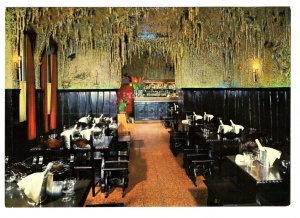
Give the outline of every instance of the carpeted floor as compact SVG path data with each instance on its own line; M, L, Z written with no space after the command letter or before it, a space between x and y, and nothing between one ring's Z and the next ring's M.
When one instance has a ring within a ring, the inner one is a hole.
M170 207L175 206L179 207L188 206L206 206L207 196L207 189L200 176L197 179L197 187L194 186L187 176L182 166L182 155L180 154L175 158L169 148L169 136L168 129L165 129L162 124L157 123L150 123L128 124L132 135L132 140L129 169L129 186L126 191L126 195L122 199L121 188L114 189L106 199L99 190L95 197L92 197L91 190L86 200L85 205L112 205L130 207Z

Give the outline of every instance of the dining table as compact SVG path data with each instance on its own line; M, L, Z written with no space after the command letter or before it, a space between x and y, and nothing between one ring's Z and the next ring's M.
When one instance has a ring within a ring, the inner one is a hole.
M256 160L253 161L252 164L245 164L245 162L241 161L236 161L236 156L234 155L229 155L231 156L226 156L226 157L239 171L248 176L258 185L260 184L281 183L283 180L282 175L278 168L275 166L265 167L267 166L262 165L260 161Z
M236 179L235 183L240 187L246 190L250 195L252 194L256 198L256 202L260 202L262 197L270 194L276 198L281 198L276 196L282 196L286 197L289 193L289 185L287 184L287 180L284 176L283 172L277 165L269 166L265 166L258 160L251 161L250 164L243 161L237 159L235 155L230 155L225 158L230 164L236 173ZM286 204L283 201L282 204Z
M77 180L74 189L74 193L70 201L66 202L63 201L64 193L59 193L53 196L51 193L47 193L47 197L45 199L42 203L37 205L33 204L31 200L25 194L23 190L18 189L18 186L16 182L13 182L9 185L6 181L5 186L11 185L13 189L9 190L5 190L5 207L10 208L33 207L43 207L41 208L48 207L83 207L91 186L91 179L80 179L82 180Z
M197 125L191 126L187 125L183 125L183 131L186 132L187 136L189 136L190 141L192 142L193 140L199 143L203 143L207 144L211 148L212 152L216 158L221 159L222 159L228 154L237 153L239 149L239 146L241 142L240 138L237 134L236 137L229 138L209 129L204 127L205 126Z

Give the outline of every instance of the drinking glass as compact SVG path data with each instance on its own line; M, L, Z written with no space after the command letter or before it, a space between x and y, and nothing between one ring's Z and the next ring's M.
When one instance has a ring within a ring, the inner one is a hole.
M10 172L9 173L5 175L5 180L8 184L6 188L6 191L11 191L13 189L12 182L16 179L15 175L12 171Z
M27 176L27 174L25 173L19 172L15 175L15 179L17 183L21 181L21 180ZM24 195L24 193L22 189L18 186L17 189L19 192L22 198Z
M250 165L251 153L249 152L243 152L244 159L245 165L248 165L246 166Z
M105 133L102 133L100 137L100 142L103 143L105 139Z
M249 165L250 167L254 167L253 163L255 159L255 156L252 154L250 154L249 157Z
M259 160L259 153L258 149L254 149L253 152L253 158L254 162L255 160Z
M73 196L75 192L74 191L74 187L76 183L76 178L74 177L69 177L64 180L62 192L66 195L62 198L63 203L64 202L69 202L72 198L72 194Z

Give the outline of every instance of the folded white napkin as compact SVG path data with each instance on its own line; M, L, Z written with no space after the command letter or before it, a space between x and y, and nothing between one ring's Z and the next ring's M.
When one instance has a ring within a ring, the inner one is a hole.
M92 131L94 131L96 124L97 123L93 124L92 128L88 129L85 129L80 132L80 133L82 136L84 138L88 140L90 140L91 135ZM100 129L97 127L96 127L96 128Z
M197 115L194 111L193 113L193 117L195 121L203 118L201 115Z
M260 151L261 149L262 151L263 146L261 144L258 139L255 139L255 143L256 143Z
M102 121L103 114L101 114L100 117L96 118L97 117L93 118L93 123L97 123L96 124L100 123L101 119Z
M109 129L117 129L118 128L118 124L116 123L111 123L113 124L109 124Z
M203 119L207 121L209 121L213 119L214 115L210 114L206 114L206 112L204 112L204 114Z
M188 125L189 123L189 121L187 120L182 120L182 124L184 124Z
M90 115L83 117L78 120L78 122L82 123L86 123L86 124L90 123L92 118L91 119Z
M50 169L52 168L53 164L54 163L50 162L44 172L39 172L31 174L27 176L20 181L19 180L18 185L22 190L23 188L24 192L28 198L32 199L34 202L38 204L40 201L41 191L43 183L45 176L47 176Z
M239 134L241 130L242 132L244 130L244 126L236 124L235 125L231 119L230 122L232 127L232 131L236 134Z
M64 137L65 144L66 148L70 149L70 136L73 135L74 131L77 130L77 125L76 123L72 129L70 129L66 130L61 133L60 136Z
M235 158L235 162L239 165L243 165L245 161L244 162L245 158L244 155L238 154L237 154Z
M70 137L73 133L73 129L69 129L71 130L66 130L60 134L63 138L64 136L64 140L65 142L66 148L70 149Z
M276 159L280 159L281 155L282 152L273 148L262 146L258 139L255 139L255 141L258 146L259 150L266 150L267 152L267 156L269 160L270 166L272 166Z
M217 133L221 133L223 130L223 134L225 134L229 132L232 132L233 129L232 126L226 125L223 124L222 120L220 120L220 125L219 125Z
M279 151L273 148L267 147L263 147L267 150L267 154L269 161L271 167L274 163L276 159L280 159L281 155L281 151Z

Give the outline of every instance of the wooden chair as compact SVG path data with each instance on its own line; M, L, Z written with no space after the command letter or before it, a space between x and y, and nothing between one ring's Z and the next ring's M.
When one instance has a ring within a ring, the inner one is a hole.
M99 184L99 180L95 182L96 178L95 173L96 164L94 159L95 153L94 147L93 144L93 136L91 136L90 140L85 139L83 138L79 138L73 139L72 134L70 137L70 165L71 171L72 173L76 173L78 179L79 179L86 176L90 178L92 182L92 192L93 198L96 194L95 191L95 187Z
M207 148L200 147L194 148L196 147L190 147L192 148L187 148L183 150L183 167L186 168L188 163L189 157L194 155L203 154L210 156L211 156L211 150L210 150Z
M118 187L122 187L122 197L126 196L125 195L125 191L128 186L128 180L129 182L128 176L129 172L128 169L129 159L129 155L128 151L110 151L103 161L103 165L101 170L102 172L102 177L101 192L105 192L105 197L108 197L109 194L113 188Z
M186 145L186 134L184 132L178 131L169 131L170 135L170 148L175 157L176 156L177 156L179 152L183 150Z
M207 154L205 153L196 153L192 154L188 154L186 158L186 167L185 167L187 175L191 179L195 186L197 186L196 181L196 177L200 175L204 176L204 178L208 177L213 176L214 170L214 159Z
M128 153L128 158L130 154L131 138L131 133L129 132L125 134L118 134L117 136L117 140L113 147L114 150L123 151L127 151Z

